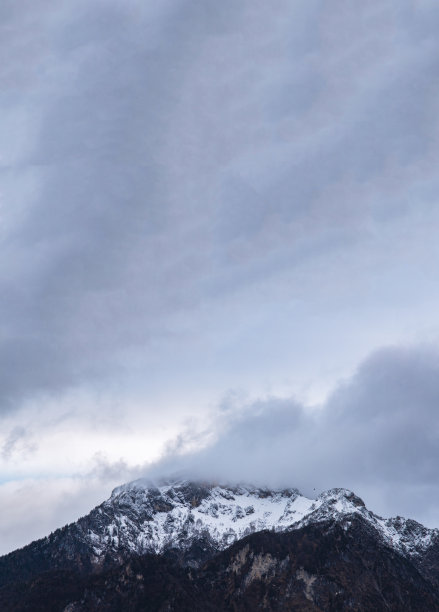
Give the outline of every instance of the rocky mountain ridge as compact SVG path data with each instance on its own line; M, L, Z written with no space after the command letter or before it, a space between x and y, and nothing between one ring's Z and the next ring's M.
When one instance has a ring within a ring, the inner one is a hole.
M156 484L142 480L115 488L110 498L91 512L85 520L83 538L91 547L97 563L108 554L117 556L119 552L126 550L138 554L152 553L157 554L172 550L189 551L195 542L203 542L211 552L223 550L235 542L252 533L265 530L284 531L299 528L310 524L330 521L347 522L350 516L359 515L365 519L383 540L387 544L404 555L419 556L439 542L439 530L427 528L413 520L400 517L383 519L367 509L363 501L349 490L338 488L324 492L315 499L306 498L296 489L282 489L274 490L246 485L234 486L191 482L187 480L169 481Z

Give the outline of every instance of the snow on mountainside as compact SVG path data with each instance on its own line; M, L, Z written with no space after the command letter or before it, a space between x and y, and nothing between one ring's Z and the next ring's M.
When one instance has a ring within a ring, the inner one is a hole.
M431 546L439 541L439 532L435 529L428 529L414 521L402 518L384 519L372 513L356 495L345 489L332 489L320 495L315 500L304 497L296 489L272 490L250 486L229 486L190 482L186 480L166 481L156 484L140 480L114 489L110 498L77 523L83 536L83 542L89 546L96 564L106 555L113 557L125 552L142 554L175 551L185 552L196 546L196 559L226 548L236 541L252 533L265 530L284 531L327 521L342 522L345 529L349 528L351 516L360 515L386 544L402 554L412 557L423 553Z
M87 591L92 598L125 589L127 581L143 575L146 599L155 595L158 580L167 594L172 593L176 584L180 586L180 592L198 600L200 607L182 609L218 609L201 607L204 591L211 589L209 598L224 598L224 592L248 594L248 606L234 609L254 609L260 594L250 588L256 575L261 577L261 567L268 570L258 584L268 589L267 594L275 609L290 609L283 604L303 591L301 603L308 606L312 583L317 599L327 603L314 609L334 609L328 605L336 592L349 607L354 600L360 602L356 609L375 610L384 593L390 593L401 609L401 600L410 595L413 601L425 600L429 604L409 608L415 610L439 610L439 531L426 528L414 521L402 518L384 519L369 511L359 497L345 489L332 489L313 499L306 498L295 489L272 490L246 485L233 486L173 479L154 483L141 480L116 488L110 498L74 523L57 530L48 536L0 558L0 609L44 609L29 603L35 600L45 602L48 589L60 609L84 611L101 609L92 602L89 607L64 608L69 602L82 601ZM139 596L139 583L131 584L127 598ZM70 581L67 590L59 589L59 572ZM23 608L13 606L22 596L27 602ZM133 572L132 563L139 564L139 573ZM366 569L368 579L357 581ZM165 609L180 610L180 604ZM314 581L303 586L304 579ZM303 574L305 566L311 574ZM40 591L33 589L40 583ZM113 609L126 609L121 605Z

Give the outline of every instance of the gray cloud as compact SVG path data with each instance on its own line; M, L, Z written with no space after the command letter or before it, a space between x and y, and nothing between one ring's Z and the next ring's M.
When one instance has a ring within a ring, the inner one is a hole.
M170 2L157 9L140 2L65 2L54 7L48 2L31 3L19 14L13 3L3 4L4 23L9 24L1 52L8 55L1 74L4 142L3 161L3 262L0 267L2 337L0 356L2 410L19 406L25 398L111 380L130 351L142 356L140 370L129 379L141 381L159 343L174 375L173 355L183 355L190 336L208 337L212 326L245 329L248 313L255 308L255 293L270 295L273 303L304 303L322 310L337 300L354 309L357 296L365 297L373 284L379 302L395 305L383 288L390 282L406 297L406 281L394 273L400 253L393 250L403 241L412 265L423 265L422 240L433 240L430 229L438 219L432 194L437 193L436 160L437 41L431 23L438 20L437 7L424 4L415 11L410 3L374 2L358 7L305 2L254 3ZM202 367L204 358L193 343L193 368ZM272 318L272 304L257 301L265 319ZM431 289L429 275L417 290L421 300ZM412 224L421 209L424 220L421 237ZM359 315L368 325L376 318L371 306ZM236 318L229 322L222 304L229 299ZM250 358L247 340L241 350L241 359ZM437 258L437 248L431 244L431 256Z
M37 450L37 444L33 438L32 434L23 427L17 426L12 429L6 439L1 448L0 455L3 459L7 461L13 457L22 456L28 456Z
M437 526L439 519L437 508L439 497L436 469L439 458L439 420L438 416L439 394L439 353L429 348L398 348L379 350L361 364L354 376L340 385L330 396L324 406L312 410L293 400L271 398L252 403L240 409L236 406L220 412L217 422L217 440L203 450L194 453L180 452L182 441L155 468L156 474L184 468L190 476L233 481L241 480L279 486L297 486L308 496L335 486L347 487L364 496L372 509L385 514L404 514Z

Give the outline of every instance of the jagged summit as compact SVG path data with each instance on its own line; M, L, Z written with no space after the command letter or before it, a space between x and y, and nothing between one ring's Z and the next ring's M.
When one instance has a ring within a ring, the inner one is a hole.
M208 557L250 534L265 530L278 532L296 529L310 524L341 521L348 529L351 517L361 517L379 536L388 545L402 553L412 555L426 550L433 540L438 539L438 531L425 528L414 521L399 518L383 519L366 508L364 501L347 489L336 488L323 492L315 499L306 498L296 489L272 489L245 484L228 485L172 477L154 481L142 479L120 486L113 491L111 497L84 519L84 539L90 547L94 562L99 563L105 556L117 557L127 550L138 554L175 552L186 557L188 563Z
M351 491L343 488L330 489L311 499L304 496L295 488L282 488L274 489L246 484L233 485L191 480L178 475L160 479L139 479L115 488L109 498L75 523L57 531L47 538L31 545L49 549L55 544L58 549L57 555L65 555L68 560L79 553L89 566L101 567L109 563L118 562L133 554L176 554L183 563L197 565L250 534L263 531L283 532L295 530L309 525L342 524L344 529L349 529L354 520L361 519L383 543L405 556L421 555L439 540L439 530L427 528L412 520L399 517L385 519L368 510L363 501Z
M168 478L157 481L141 479L114 489L109 500L91 513L93 549L98 559L107 551L116 552L119 547L126 547L139 553L151 552L158 553L174 550L189 552L195 543L202 542L202 548L207 553L223 549L249 534L266 529L284 530L293 522L302 519L315 501L304 498L297 489L272 489L241 484L233 486L185 479ZM101 521L104 515L108 520L102 536Z

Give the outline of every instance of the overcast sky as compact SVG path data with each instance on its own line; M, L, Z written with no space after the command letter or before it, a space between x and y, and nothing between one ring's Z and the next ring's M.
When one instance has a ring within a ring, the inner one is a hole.
M164 473L183 467L205 476L296 486L309 495L337 485L352 488L377 513L409 516L439 528L439 279L439 38L439 6L436 0L222 0L2 0L0 7L0 479L0 553L22 545L87 512L121 482L149 473Z

